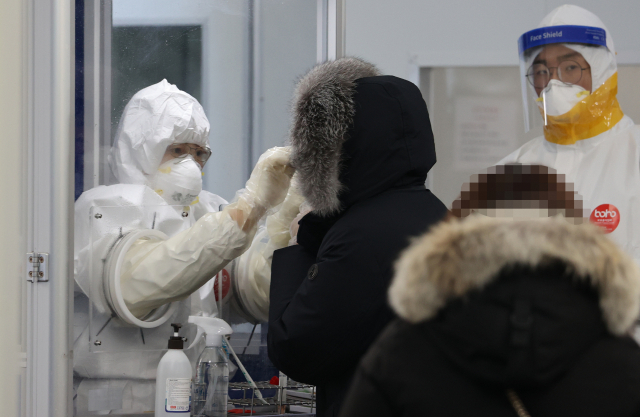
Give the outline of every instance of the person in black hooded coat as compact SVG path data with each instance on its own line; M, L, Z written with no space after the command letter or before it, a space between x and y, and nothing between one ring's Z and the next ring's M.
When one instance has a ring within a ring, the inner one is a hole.
M635 262L593 225L573 226L563 218L517 221L473 215L464 220L442 223L407 249L398 262L396 275L389 291L391 305L400 318L390 323L362 360L343 408L342 417L430 416L553 417L640 416L640 348L628 334L640 312L640 273Z
M359 360L379 333L394 316L386 301L386 293L393 274L392 263L411 238L423 232L446 215L447 209L424 185L428 171L436 162L434 142L426 105L417 87L408 81L391 76L381 76L373 65L356 58L345 58L317 66L301 79L296 88L293 105L294 118L290 137L292 156L300 191L313 210L299 221L296 245L275 251L272 264L268 336L268 353L273 364L292 379L317 385L317 416L336 416Z

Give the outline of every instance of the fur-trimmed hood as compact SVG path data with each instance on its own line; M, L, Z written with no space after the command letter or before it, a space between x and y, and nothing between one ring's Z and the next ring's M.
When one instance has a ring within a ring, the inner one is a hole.
M396 264L396 273L389 292L391 306L399 316L413 324L414 331L427 337L458 369L484 382L516 387L543 387L566 374L585 353L602 341L622 335L631 328L640 311L640 273L637 265L598 229L591 225L574 226L559 218L524 221L500 220L474 215L464 220L441 223L407 249Z
M389 292L391 306L399 316L413 323L431 319L450 301L482 288L494 281L505 268L517 265L536 269L557 260L566 265L566 269L578 280L583 280L597 291L603 317L609 331L618 336L630 329L640 312L640 272L635 262L603 234L597 227L589 225L574 226L559 218L515 222L511 220L490 219L477 215L462 221L444 222L416 241L402 255L396 265L396 273Z
M435 162L435 148L426 105L417 87L408 81L390 76L381 76L376 66L357 58L343 58L316 66L299 81L295 90L292 106L293 120L290 135L292 165L296 168L302 193L318 215L325 216L335 214L357 202L392 188L424 184L427 172Z

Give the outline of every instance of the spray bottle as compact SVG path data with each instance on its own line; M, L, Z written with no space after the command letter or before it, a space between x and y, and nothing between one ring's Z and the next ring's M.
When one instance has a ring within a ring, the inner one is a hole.
M232 333L231 327L222 319L210 317L190 316L188 322L198 325L198 333L192 345L196 343L203 332L206 333L206 344L205 348L199 357L196 364L196 374L193 387L193 416L222 417L227 417L227 406L229 375L228 357L222 346L222 337Z
M183 339L179 335L180 324L176 323L172 323L174 330L173 336L169 338L168 347L168 352L163 356L158 365L156 379L155 417L184 416L189 416L191 403L191 380L192 372L191 365L187 357L183 351Z

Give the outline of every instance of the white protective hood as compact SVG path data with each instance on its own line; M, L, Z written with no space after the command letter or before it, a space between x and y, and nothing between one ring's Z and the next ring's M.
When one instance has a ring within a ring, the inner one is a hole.
M540 22L537 28L544 28L548 27L568 25L597 27L603 29L606 33L606 48L602 47L591 47L578 44L566 43L565 46L576 51L582 55L591 67L592 85L592 92L596 89L614 74L617 70L617 65L615 57L616 52L613 40L609 31L601 20L596 15L585 9L574 5L562 5L551 12ZM542 46L533 50L527 57L526 69L530 67L536 57L542 49Z
M108 160L113 177L109 183L140 184L149 186L152 176L156 173L167 147L174 143L192 143L210 149L208 138L210 125L202 107L195 98L163 79L158 83L138 91L131 99L123 112Z

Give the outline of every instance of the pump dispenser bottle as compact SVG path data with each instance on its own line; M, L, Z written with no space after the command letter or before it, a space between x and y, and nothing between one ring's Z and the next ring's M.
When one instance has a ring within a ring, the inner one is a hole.
M228 360L227 354L222 347L222 336L233 333L231 328L223 319L208 317L190 316L188 322L198 325L198 332L194 344L202 333L206 333L206 346L196 362L196 373L193 386L193 416L202 417L227 417L227 406L229 375Z
M157 369L156 382L155 417L184 416L190 416L191 400L191 365L187 357L183 351L183 339L179 335L180 324L172 323L174 330L173 336L169 338L168 347L168 352L164 355L160 361Z

